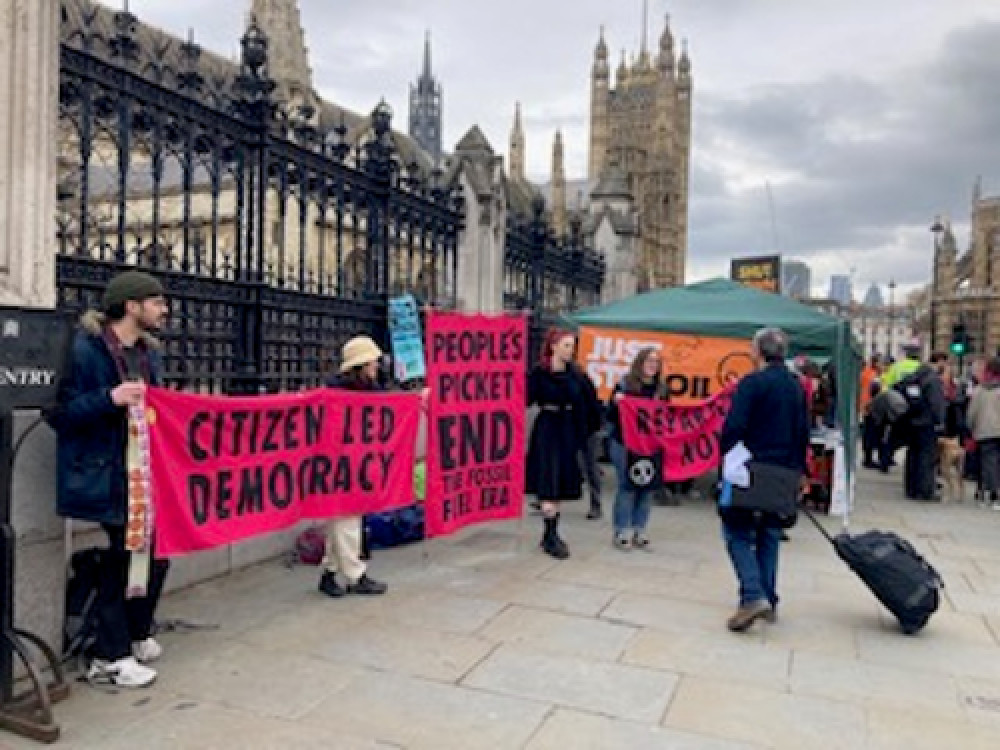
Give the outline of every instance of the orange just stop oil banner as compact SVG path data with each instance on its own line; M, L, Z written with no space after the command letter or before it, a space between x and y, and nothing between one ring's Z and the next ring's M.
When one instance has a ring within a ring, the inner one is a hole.
M704 401L717 395L728 385L754 370L750 340L705 337L699 335L667 333L584 326L580 330L580 340L577 356L580 365L594 381L603 400L607 400L616 385L627 373L637 353L644 348L651 347L659 351L663 359L663 370L673 403L682 404Z

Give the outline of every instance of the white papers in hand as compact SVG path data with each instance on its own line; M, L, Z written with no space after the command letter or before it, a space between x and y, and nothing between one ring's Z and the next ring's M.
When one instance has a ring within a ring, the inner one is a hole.
M747 463L753 456L742 442L738 442L723 458L723 479L740 488L749 488L750 478Z

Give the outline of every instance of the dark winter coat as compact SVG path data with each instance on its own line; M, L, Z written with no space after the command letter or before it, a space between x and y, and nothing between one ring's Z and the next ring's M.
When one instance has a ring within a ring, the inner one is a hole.
M528 380L528 406L537 405L540 409L534 424L529 444L526 469L526 491L542 500L578 500L582 493L582 476L579 457L589 436L596 430L593 426L598 417L600 406L592 383L586 374L574 367L562 372L553 372L537 366L531 373Z
M720 452L722 457L737 444L742 441L756 462L792 469L806 474L810 435L809 410L804 392L797 378L783 363L776 362L743 378L738 386L720 438ZM780 521L746 508L720 508L720 515L728 524L741 525L762 521L767 525L785 525Z
M127 414L125 409L114 405L110 394L122 381L115 361L102 335L104 317L94 311L84 315L73 342L70 360L60 383L56 406L47 418L57 435L57 512L64 517L124 527L126 519L126 478L125 455L127 439ZM156 341L147 335L136 345L145 348L149 362L151 386L161 384L162 362Z
M946 421L948 404L945 398L941 378L933 368L927 365L921 365L913 376L921 390L921 397L916 405L911 407L910 411L907 415L908 424L915 428L934 428L943 429Z

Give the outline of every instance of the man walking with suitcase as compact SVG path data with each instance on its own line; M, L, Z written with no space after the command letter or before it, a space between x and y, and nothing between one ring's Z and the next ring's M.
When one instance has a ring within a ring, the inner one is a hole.
M770 328L758 331L753 340L753 355L759 370L740 381L720 438L721 455L725 455L741 441L756 463L792 470L805 475L810 430L808 408L804 392L795 375L786 368L787 338L782 330ZM739 582L739 607L726 625L734 632L744 632L758 619L774 620L779 598L777 594L777 574L781 532L789 521L768 512L730 506L720 508L724 540Z

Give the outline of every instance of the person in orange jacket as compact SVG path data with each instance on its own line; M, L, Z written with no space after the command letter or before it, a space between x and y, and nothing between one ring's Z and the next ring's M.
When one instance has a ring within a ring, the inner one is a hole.
M860 379L859 406L862 419L862 434L863 464L865 468L873 469L878 468L877 454L884 426L872 415L871 410L872 401L881 390L880 377L882 373L881 361L879 355L873 355L871 359L862 372Z

